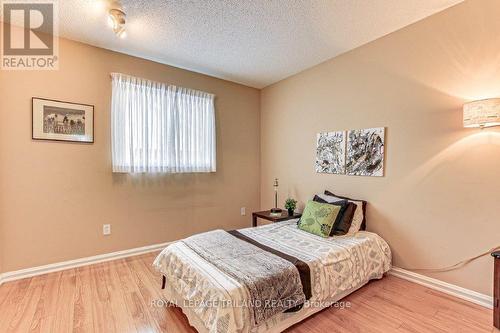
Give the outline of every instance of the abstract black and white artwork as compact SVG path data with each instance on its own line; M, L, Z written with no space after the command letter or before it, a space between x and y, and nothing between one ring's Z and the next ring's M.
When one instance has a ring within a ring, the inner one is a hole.
M315 167L317 173L345 174L345 157L346 135L345 131L335 132L321 133L317 134L316 164Z
M346 173L349 175L364 176L384 176L384 162L385 140L385 128L375 128L355 130L350 130L347 135L346 164Z

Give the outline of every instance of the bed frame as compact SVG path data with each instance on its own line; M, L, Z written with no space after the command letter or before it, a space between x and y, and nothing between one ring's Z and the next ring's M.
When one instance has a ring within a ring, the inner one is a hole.
M161 288L162 290L165 289L166 285L166 278L163 274L162 276L162 286Z

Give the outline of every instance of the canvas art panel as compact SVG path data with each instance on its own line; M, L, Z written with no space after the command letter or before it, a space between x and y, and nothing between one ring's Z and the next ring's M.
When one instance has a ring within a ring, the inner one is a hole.
M384 176L384 170L385 138L385 127L375 128L354 130L350 130L347 135L346 164L346 173L349 175L364 176Z
M337 132L333 132L317 133L316 168L316 172L320 173L345 174L345 157L346 135L345 131L339 131Z
M94 141L93 130L93 117L94 107L90 105L65 102L36 98L32 98L32 138L39 140L69 141L74 142L84 142L91 143Z

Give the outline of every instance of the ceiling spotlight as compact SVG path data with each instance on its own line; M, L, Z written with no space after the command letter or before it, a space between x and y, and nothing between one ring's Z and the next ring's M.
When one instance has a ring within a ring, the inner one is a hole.
M115 30L115 34L119 37L123 39L126 38L127 34L125 29L126 28L123 27L119 28L116 32Z
M125 31L126 15L123 11L123 10L116 8L111 8L108 13L108 24L117 36L121 38L125 38L126 34Z

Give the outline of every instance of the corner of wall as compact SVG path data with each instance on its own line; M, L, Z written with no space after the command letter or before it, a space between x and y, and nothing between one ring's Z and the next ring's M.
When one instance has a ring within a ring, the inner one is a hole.
M258 190L258 205L260 205L256 208L261 211L262 205L262 170L263 166L262 159L262 141L263 143L262 136L262 95L264 87L263 89L259 89L259 105L258 109L259 117L259 127L258 125L259 131L258 136L259 144L259 148L258 152L259 156L259 169L257 182Z

